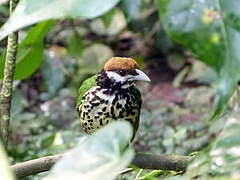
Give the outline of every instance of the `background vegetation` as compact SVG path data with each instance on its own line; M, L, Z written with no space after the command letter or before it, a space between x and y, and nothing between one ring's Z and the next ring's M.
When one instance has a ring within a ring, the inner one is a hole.
M238 95L237 87L239 79L240 45L240 16L239 12L240 4L234 0L120 0L47 0L41 1L21 0L13 13L9 16L8 3L3 3L0 7L0 22L2 26L0 30L0 46L1 50L0 65L0 78L7 76L4 71L7 48L6 36L18 30L19 36L14 77L12 102L7 153L10 164L12 164L50 155L61 153L80 144L73 151L72 157L78 156L80 164L70 160L71 156L62 159L48 177L46 173L27 177L23 179L39 179L43 177L52 179L72 175L84 179L98 178L107 179L133 179L137 180L150 179L214 179L240 179L239 145L240 141L238 131L240 127ZM117 123L105 128L93 136L86 138L80 128L78 116L75 110L75 102L80 84L83 80L100 71L105 61L113 56L123 56L135 58L152 80L150 85L143 84L139 86L143 95L143 106L140 127L133 146L126 147L131 135L131 129L128 124ZM175 154L195 157L184 172L159 170L145 170L134 167L130 170L117 176L118 173L129 165L134 155L134 151L155 154ZM101 166L100 171L85 157L88 151L88 157L95 159ZM98 153L89 151L90 147L101 149ZM4 172L11 178L7 169L0 169L0 174ZM78 171L71 172L74 163ZM7 160L2 159L0 150L0 160L1 164ZM99 143L99 139L105 138L104 142ZM111 169L113 174L105 174Z

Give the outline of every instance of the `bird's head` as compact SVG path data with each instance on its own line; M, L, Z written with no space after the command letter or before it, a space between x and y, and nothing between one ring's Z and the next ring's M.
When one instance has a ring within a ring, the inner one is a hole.
M145 73L140 70L138 65L136 61L130 58L120 57L113 57L106 62L102 71L99 76L104 76L105 80L104 84L106 85L119 87L123 88L127 88L131 86L137 81L143 81L150 82L149 78ZM103 78L102 81L104 80Z

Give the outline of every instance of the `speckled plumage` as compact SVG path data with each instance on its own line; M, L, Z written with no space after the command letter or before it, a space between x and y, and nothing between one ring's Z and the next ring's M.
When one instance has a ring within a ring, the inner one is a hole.
M82 127L87 133L91 134L97 129L107 124L113 120L126 120L133 124L134 128L138 126L139 117L141 105L136 99L130 92L130 89L112 92L107 89L102 89L98 86L94 86L89 90L87 92L83 98L79 107L79 113Z
M77 104L77 109L79 113L81 125L86 133L91 134L98 129L112 121L117 120L124 120L128 121L133 125L134 129L134 133L137 131L139 123L139 119L142 102L141 97L141 93L135 86L134 81L130 78L138 75L134 68L138 66L133 59L128 58L124 58L122 64L114 59L110 59L108 63L106 63L105 67L96 77L96 75L84 81L79 90L79 96ZM116 64L112 65L110 61L117 62ZM129 66L127 66L128 60L129 62ZM116 60L122 60L121 58Z

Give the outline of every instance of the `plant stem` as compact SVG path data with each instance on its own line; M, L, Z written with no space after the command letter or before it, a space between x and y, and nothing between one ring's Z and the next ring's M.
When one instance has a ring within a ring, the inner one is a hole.
M4 70L4 75L2 88L0 94L0 111L1 119L0 117L1 137L4 145L7 147L8 137L8 133L10 117L11 104L12 96L13 82L13 78L15 70L16 59L18 42L18 32L14 32L8 36L8 40L6 58ZM13 12L13 11L17 4L17 0L10 0L9 4L10 8L9 6L10 16Z

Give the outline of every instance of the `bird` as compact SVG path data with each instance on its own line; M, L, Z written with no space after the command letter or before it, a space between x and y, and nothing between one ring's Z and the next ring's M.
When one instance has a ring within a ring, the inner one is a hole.
M98 74L94 75L86 80L82 83L79 89L79 95L77 99L76 109L77 109L80 119L80 124L83 130L88 134L92 134L98 129L104 126L113 121L120 120L124 120L130 122L133 128L133 139L139 127L140 112L142 105L142 100L141 93L136 86L136 81L140 81L151 82L150 78L142 71L139 69L139 65L134 59L125 57L114 57L106 61L102 70Z

